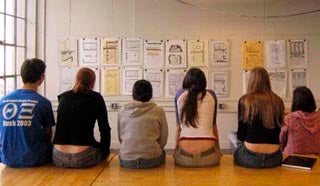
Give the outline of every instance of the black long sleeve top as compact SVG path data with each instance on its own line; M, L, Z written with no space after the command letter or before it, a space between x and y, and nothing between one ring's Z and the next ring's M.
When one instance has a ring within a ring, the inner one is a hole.
M53 142L54 144L83 145L87 146L100 147L102 151L102 155L104 158L109 155L110 149L110 141L111 139L110 128L108 120L108 115L105 103L102 96L98 92L91 91L85 94L83 93L75 93L71 90L65 92L58 96L59 104L57 114L57 122L55 136ZM100 133L100 142L96 141L94 137L94 127L97 120Z

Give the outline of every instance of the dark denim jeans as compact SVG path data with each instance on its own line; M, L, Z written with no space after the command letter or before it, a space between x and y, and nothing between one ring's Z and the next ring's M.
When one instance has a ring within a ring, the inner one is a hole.
M151 168L160 166L161 165L165 163L166 154L164 150L163 149L161 156L153 159L146 159L140 158L136 160L122 160L119 156L120 163L122 167L137 169Z
M246 148L244 144L242 142L242 144L238 146L234 153L234 160L235 164L246 167L253 168L268 168L275 167L281 165L282 159L282 154L280 150L280 149L274 153L270 154L266 154L253 152Z
M101 151L100 148L89 147L88 149L82 152L73 154L74 153L66 153L59 151L54 148L53 151L53 162L57 167L72 168L81 168L90 167L95 165L102 161Z

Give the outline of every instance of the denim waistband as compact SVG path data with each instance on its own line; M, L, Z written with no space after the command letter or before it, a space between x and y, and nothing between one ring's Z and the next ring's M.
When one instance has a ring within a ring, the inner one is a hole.
M254 152L250 150L243 144L244 150L251 154L262 157L267 157L265 158L272 157L279 154L280 152L281 154L281 150L279 149L273 153L269 154L265 153L262 153Z

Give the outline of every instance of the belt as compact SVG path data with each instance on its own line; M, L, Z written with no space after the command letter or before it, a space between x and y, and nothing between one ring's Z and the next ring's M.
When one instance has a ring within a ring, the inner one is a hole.
M211 154L216 151L215 147L213 147L200 153L201 158L202 157L207 156ZM180 154L187 157L193 158L196 154L192 154L185 151L179 147L180 149Z

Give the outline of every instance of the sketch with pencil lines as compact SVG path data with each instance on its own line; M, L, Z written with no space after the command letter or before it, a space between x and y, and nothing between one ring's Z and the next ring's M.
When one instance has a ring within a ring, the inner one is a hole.
M283 40L270 40L264 42L265 55L265 64L266 68L277 68L286 67L286 58L285 41Z
M159 97L163 97L164 83L164 71L161 69L145 69L144 72L144 79L149 80L153 88L153 97L157 98Z
M305 40L289 40L288 43L288 67L292 68L296 67L300 67L304 68L307 67L308 58L307 45L307 41Z
M77 44L77 40L73 39L68 39L70 40L62 40L58 41L59 53L59 62L60 66L69 67L76 66L78 65L77 50L78 49Z
M83 38L79 40L79 48L80 58L79 65L82 66L99 66L100 64L100 39L96 38Z
M121 48L121 39L117 38L104 38L102 39L101 40L101 49L102 53L101 58L101 65L118 65L120 64Z
M166 43L165 48L166 46L166 68L185 68L187 67L186 60L186 40L167 40Z
M202 40L189 40L187 44L188 52L188 66L192 67L190 66L204 67L208 65L208 41Z
M230 74L229 71L211 71L210 73L209 71L210 82L209 80L210 86L208 87L216 92L217 97L228 97L229 95L229 75Z
M230 65L230 61L229 57L230 51L230 42L227 40L215 41L217 40L211 40L209 44L209 62L211 67L226 67Z
M162 40L155 40L151 41L149 40L145 40L144 47L144 68L157 68L159 69L164 67L164 41Z

